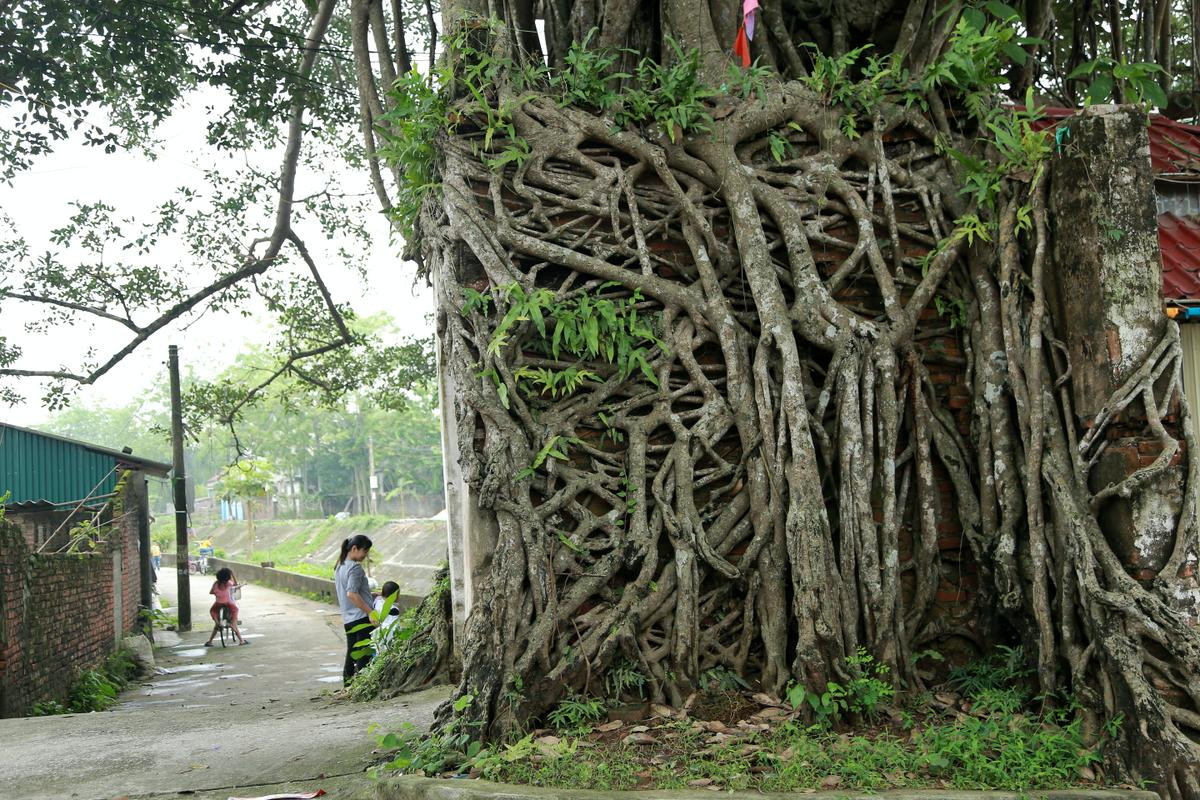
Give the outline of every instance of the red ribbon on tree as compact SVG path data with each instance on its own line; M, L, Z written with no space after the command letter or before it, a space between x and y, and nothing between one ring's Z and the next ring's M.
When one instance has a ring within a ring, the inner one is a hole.
M748 68L751 62L748 39L747 41L745 22L739 27L733 48L734 55L739 56L743 68Z

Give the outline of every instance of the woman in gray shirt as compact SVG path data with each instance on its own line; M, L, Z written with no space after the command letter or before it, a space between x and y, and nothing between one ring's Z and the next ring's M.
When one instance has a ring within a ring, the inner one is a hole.
M370 639L371 627L378 622L372 607L372 599L367 576L361 562L366 558L372 545L371 539L364 535L357 535L343 541L335 569L335 587L347 638L347 652L343 674L344 684L348 684L352 677L366 665L370 658L369 653L355 660L353 652L362 641Z

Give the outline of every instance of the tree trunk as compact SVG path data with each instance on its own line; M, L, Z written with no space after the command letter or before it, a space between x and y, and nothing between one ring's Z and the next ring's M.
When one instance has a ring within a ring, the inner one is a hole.
M1124 720L1111 763L1174 798L1197 798L1200 642L1171 595L1194 562L1196 518L1193 500L1180 506L1154 580L1130 573L1097 518L1110 497L1152 495L1174 461L1179 497L1193 497L1199 452L1187 441L1177 331L1161 321L1101 382L1086 376L1079 353L1096 354L1049 295L1080 290L1045 285L1068 266L1052 243L1046 199L1056 144L964 79L915 95L849 55L840 68L789 42L812 39L831 57L869 41L919 73L964 43L958 5L833 2L803 18L789 5L765 3L755 46L778 54L804 82L776 81L731 66L727 11L721 3L668 1L657 4L565 3L564 27L546 32L553 58L595 26L609 45L647 35L629 14L646 14L663 45L662 65L625 80L622 104L599 109L528 76L527 54L507 28L469 19L477 4L449 3L444 9L454 79L435 145L439 190L427 196L417 220L422 258L435 283L448 441L464 509L451 548L455 592L471 598L461 638L463 715L500 737L544 713L568 691L600 691L608 666L636 664L654 701L682 703L713 667L731 670L769 692L851 678L860 647L891 668L898 686L920 687L912 656L957 635L989 644L1005 629L1028 646L1042 690L1070 689L1088 720ZM1133 429L1159 447L1151 463L1102 480L1095 471L1108 440ZM959 535L982 580L977 595L945 581L963 557L944 541ZM698 100L666 93L685 84L714 93ZM1154 238L1138 218L1124 234Z

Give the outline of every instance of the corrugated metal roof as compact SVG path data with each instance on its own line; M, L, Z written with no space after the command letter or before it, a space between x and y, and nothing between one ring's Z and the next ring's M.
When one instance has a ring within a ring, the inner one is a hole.
M86 498L109 494L114 490L121 470L129 468L164 476L170 471L169 465L89 444L0 422L0 495L10 491L9 505L61 505L78 503Z
M1179 122L1159 114L1150 114L1149 139L1153 172L1158 175L1194 175L1200 178L1200 127ZM1043 110L1044 117L1033 125L1037 130L1056 126L1062 121L1078 113L1079 109L1048 107Z
M1162 253L1163 295L1165 300L1200 301L1200 221L1193 218L1183 217L1170 213L1158 214L1158 225L1160 249Z

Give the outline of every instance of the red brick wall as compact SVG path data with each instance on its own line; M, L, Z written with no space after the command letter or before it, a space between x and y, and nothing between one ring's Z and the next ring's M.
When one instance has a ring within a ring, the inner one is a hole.
M132 502L126 510L116 509L113 534L96 551L87 553L32 554L20 530L10 522L0 520L0 717L25 715L36 702L64 698L81 671L99 665L114 648L118 633L125 634L136 627L140 592L137 504ZM119 564L121 587L114 593L115 561ZM120 619L118 632L116 596L120 595Z

